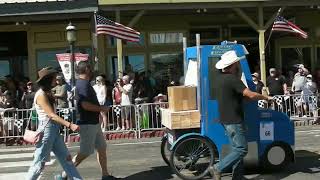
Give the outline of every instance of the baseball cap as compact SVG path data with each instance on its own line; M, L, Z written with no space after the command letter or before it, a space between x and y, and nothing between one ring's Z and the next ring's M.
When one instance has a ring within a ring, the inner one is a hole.
M275 68L271 68L270 67L269 72L276 72L276 69Z

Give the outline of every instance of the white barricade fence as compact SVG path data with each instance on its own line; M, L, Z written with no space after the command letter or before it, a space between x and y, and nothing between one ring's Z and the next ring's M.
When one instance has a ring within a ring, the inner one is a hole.
M106 125L102 125L102 127L103 131L112 132L135 132L136 135L139 129L137 125L137 120L135 114L135 106L133 105L128 105L124 106L118 105L111 105L108 113L106 113ZM103 123L103 115L101 112L100 117L100 122Z
M139 139L141 136L141 132L144 131L153 130L157 130L164 129L163 125L162 124L161 113L160 108L166 108L168 107L168 103L166 102L161 102L159 103L151 103L137 104L136 107L136 116L139 129L140 129L139 134Z
M22 138L29 119L30 119L29 127L27 128L31 129L36 130L37 126L37 115L34 111L33 109L18 109L11 108L7 109L1 109L0 112L0 143L10 144L11 145L17 143L17 144L21 144L22 142Z
M272 103L268 103L265 101L258 101L258 107L261 108L269 108L286 114L292 119L313 119L318 118L319 104L319 96L318 94L314 95L307 95L296 94L292 95L278 95L274 96L274 100Z

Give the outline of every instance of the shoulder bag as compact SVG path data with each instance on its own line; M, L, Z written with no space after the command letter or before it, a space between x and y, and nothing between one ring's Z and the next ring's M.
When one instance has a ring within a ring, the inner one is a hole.
M29 143L36 144L34 143L40 142L38 141L42 138L43 134L44 131L46 126L47 126L49 122L49 120L46 124L44 128L40 132L31 130L28 130L28 127L32 118L32 114L31 112L27 123L27 124L24 134L23 138L24 140L25 141Z

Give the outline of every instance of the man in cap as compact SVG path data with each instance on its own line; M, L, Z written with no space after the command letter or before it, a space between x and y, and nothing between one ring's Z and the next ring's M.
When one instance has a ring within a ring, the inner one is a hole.
M303 64L300 64L298 67L298 72L295 74L292 85L292 91L296 94L300 94L302 91L303 86L304 86L307 81L307 78L306 77L309 73L309 71L305 68Z
M269 95L271 96L278 95L290 94L289 93L287 89L287 86L285 78L282 76L280 76L280 75L276 68L270 68L269 72L270 74L270 75L267 79L267 86L269 91Z
M317 86L315 82L313 82L311 73L306 76L306 82L302 88L301 96L302 94L302 100L303 108L305 112L305 114L311 114L307 112L309 111L308 110L313 113L313 116L317 116L316 104L315 103L317 102L313 102L313 96L316 94L317 90Z
M209 172L214 176L215 180L221 180L221 173L232 167L233 171L233 179L238 180L243 178L243 167L242 162L244 157L248 151L248 147L246 137L246 126L244 122L244 114L242 105L244 97L246 97L252 100L271 100L272 97L262 95L258 93L252 91L248 89L237 75L241 66L239 62L241 58L237 56L235 51L228 51L222 55L220 61L218 61L215 67L221 71L221 75L217 82L215 82L217 86L216 92L220 117L220 122L224 127L227 135L228 135L231 147L231 152L212 167L209 168Z
M253 83L256 85L256 92L262 94L262 90L264 86L263 82L260 80L260 78L259 73L256 72L252 74Z
M68 107L67 90L67 85L65 83L62 75L57 75L56 79L56 83L57 85L53 88L54 96L56 99L57 107L60 108L66 108Z

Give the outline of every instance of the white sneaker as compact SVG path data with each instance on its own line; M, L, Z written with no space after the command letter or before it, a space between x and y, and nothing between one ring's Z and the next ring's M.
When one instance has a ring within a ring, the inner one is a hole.
M121 129L122 128L118 127L117 126L116 131L120 131Z

